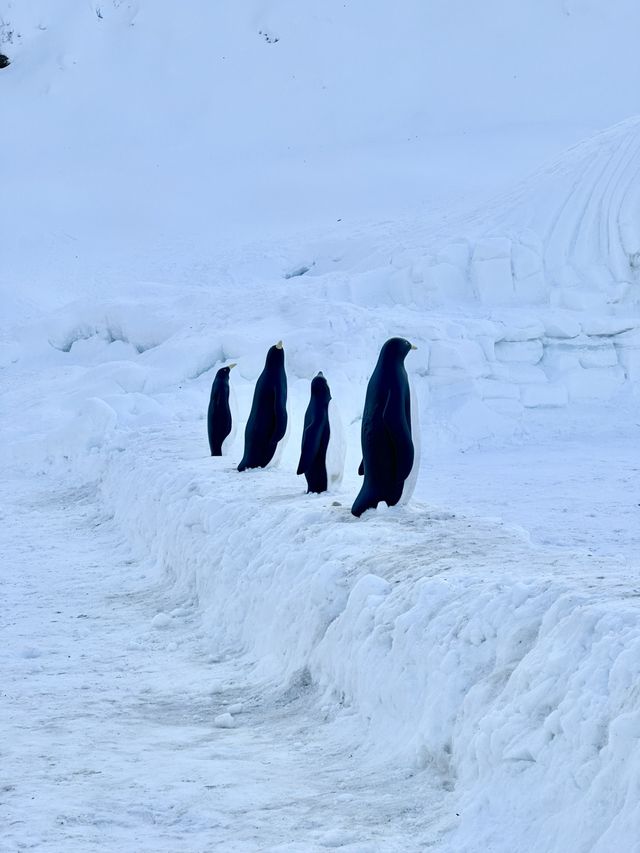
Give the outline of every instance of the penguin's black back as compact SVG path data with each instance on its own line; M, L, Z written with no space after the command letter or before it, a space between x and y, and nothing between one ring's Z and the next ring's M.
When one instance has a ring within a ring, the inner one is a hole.
M245 438L244 455L238 467L239 472L249 468L265 467L273 458L278 443L285 435L287 424L286 402L287 398L287 383L284 365L284 351L282 347L272 346L268 352L264 368L256 383L250 414L245 430Z
M223 367L218 370L213 381L207 415L208 435L211 456L222 456L222 443L232 431L232 418L229 403L229 367Z
M330 428L328 408L331 397L330 390L326 380L321 373L312 380L311 387L311 397L305 415L300 459L297 471L297 475L304 474L307 481L308 492L321 493L327 490L328 482L326 463L326 455L330 437Z
M411 347L408 341L400 338L392 338L383 345L374 371L367 387L361 433L363 460L360 473L364 473L364 483L352 509L353 514L359 516L367 509L375 507L381 500L392 506L397 504L401 497L405 481L411 471L414 461L414 450L411 432L410 389L403 360Z

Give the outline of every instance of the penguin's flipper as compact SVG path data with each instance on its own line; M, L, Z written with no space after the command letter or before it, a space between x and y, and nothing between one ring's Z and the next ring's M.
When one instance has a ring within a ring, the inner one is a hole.
M317 428L313 420L304 430L302 441L301 454L297 472L298 475L305 473L310 469L319 452L322 434L321 429Z
M393 403L389 393L383 412L383 421L395 453L397 465L397 476L402 480L407 478L413 466L414 458L414 448L411 433L410 423L407 419L405 409Z
M360 476L364 476L364 460L362 460L358 468L358 475Z

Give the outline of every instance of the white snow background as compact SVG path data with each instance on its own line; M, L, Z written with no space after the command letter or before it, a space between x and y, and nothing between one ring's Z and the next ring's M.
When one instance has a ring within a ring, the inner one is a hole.
M0 850L77 851L404 851L562 853L640 851L640 414L640 66L636 60L640 9L632 0L338 2L163 0L0 0L0 49L12 62L0 71L1 529ZM352 518L364 391L382 342L398 333L419 346L406 359L420 412L422 459L416 493L408 505ZM266 349L284 340L289 387L290 434L278 466L239 475L243 428ZM329 495L307 496L295 471L310 380L320 369L329 382L347 442L345 480ZM228 457L209 458L205 416L212 376L228 361L241 421Z

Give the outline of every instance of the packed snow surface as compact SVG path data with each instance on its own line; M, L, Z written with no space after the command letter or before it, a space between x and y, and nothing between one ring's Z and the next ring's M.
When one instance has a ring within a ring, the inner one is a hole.
M640 11L632 0L462 4L404 0L393 9L371 2L176 3L124 0L85 3L0 1L0 48L12 61L0 74L3 181L0 358L2 433L3 724L0 846L3 850L264 851L583 853L640 850L640 622L638 610L640 554L640 126L635 42ZM401 334L418 346L406 357L421 447L420 474L412 502L352 517L364 392L381 344ZM239 474L243 429L267 348L284 340L290 428L276 466ZM310 380L321 369L327 378L345 455L343 476L324 496L309 495L295 474ZM215 371L229 362L239 423L224 457L209 458L205 415Z

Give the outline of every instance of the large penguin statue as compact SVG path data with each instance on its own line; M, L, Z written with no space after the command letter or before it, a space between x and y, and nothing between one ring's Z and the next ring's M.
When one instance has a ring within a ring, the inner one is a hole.
M374 371L368 384L362 421L361 438L363 457L359 472L364 478L364 482L351 510L355 516L359 516L368 509L375 508L381 500L389 506L395 505L401 500L406 481L414 468L415 457L411 426L412 422L411 410L410 387L404 364L405 357L414 346L402 338L391 338L383 345Z
M307 493L322 493L328 490L327 451L331 434L329 415L329 406L331 399L330 389L323 373L319 372L311 383L311 398L305 414L300 459L297 471L298 475L304 474L307 482Z
M245 431L244 454L237 471L253 468L266 467L273 458L279 441L284 437L287 426L286 402L287 398L287 383L284 365L284 349L281 341L268 350L264 368L256 383L251 410Z
M222 456L235 425L231 412L229 378L230 370L237 365L234 363L218 370L213 382L210 397L207 416L208 437L211 456Z

